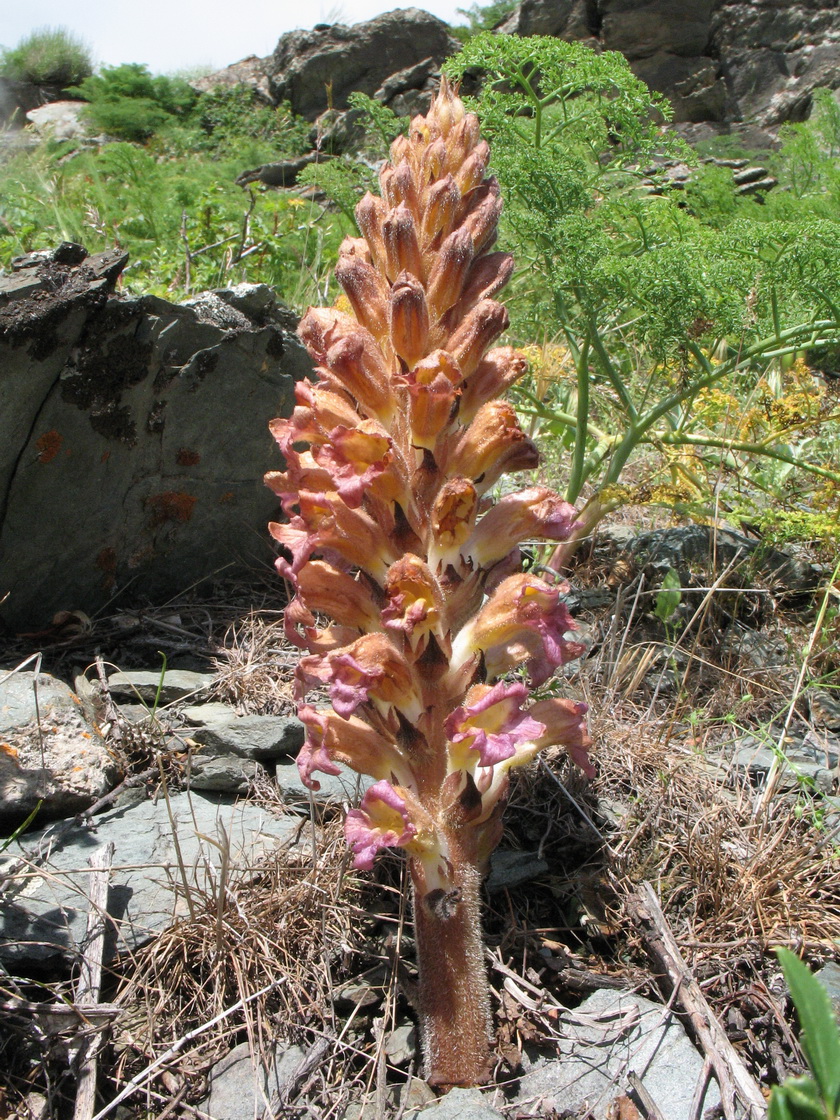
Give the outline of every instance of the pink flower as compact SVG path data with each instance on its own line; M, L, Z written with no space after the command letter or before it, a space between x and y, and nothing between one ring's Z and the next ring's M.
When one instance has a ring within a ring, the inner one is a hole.
M371 517L361 509L350 509L338 494L301 491L298 501L299 512L291 516L288 524L271 523L268 528L274 538L292 553L292 562L289 570L293 577L316 552L336 554L349 564L359 567L379 582L383 581L389 564L395 559L397 554L394 544Z
M520 428L513 407L505 401L492 400L481 407L470 425L454 444L446 461L446 471L451 476L460 476L473 481L479 494L484 494L505 472L534 469L540 461L536 447Z
M554 492L544 487L535 487L503 498L480 519L472 535L461 551L475 566L488 567L505 557L516 545L532 537L554 540L566 540L579 523L575 509Z
M407 554L389 567L385 586L386 604L381 613L381 619L386 629L404 633L413 651L418 654L425 648L430 634L438 634L443 601L440 587L426 563L415 555Z
M316 710L307 704L299 708L298 715L307 730L306 738L297 759L298 770L305 785L314 790L321 788L312 778L313 771L321 771L333 775L341 773L338 763L343 763L358 773L366 774L378 780L393 779L402 784L414 784L415 779L410 766L391 736L381 735L368 724L354 716L344 719L331 710Z
M528 699L529 691L525 685L500 682L493 686L476 685L467 694L466 703L454 711L446 720L445 729L450 742L450 770L474 770L477 758L469 752L476 752L479 766L489 767L513 756L522 744L535 742L546 730L545 725L532 717L532 713L521 711L521 704Z
M348 845L354 854L354 867L361 870L371 870L377 852L385 847L406 846L417 835L417 828L409 819L406 801L388 781L379 781L366 792L358 809L349 809L345 822L345 835Z
M527 665L533 685L543 684L557 667L581 655L584 646L567 639L565 635L576 626L561 598L562 586L553 587L536 577L521 573L509 577L500 584L475 619L465 625L454 639L451 662L453 670L466 663L473 654L480 651L484 654L486 673L491 680L520 665Z
M584 720L589 706L583 702L577 702L570 699L553 697L534 704L530 710L531 716L545 724L545 731L535 742L539 749L556 745L564 747L572 759L588 777L595 778L595 770L587 755L593 743Z
M383 632L364 635L345 647L320 657L305 658L299 663L297 676L302 700L309 684L323 683L328 685L334 710L345 719L349 718L360 705L372 701L384 716L396 707L410 722L416 722L422 712L417 683L407 660Z

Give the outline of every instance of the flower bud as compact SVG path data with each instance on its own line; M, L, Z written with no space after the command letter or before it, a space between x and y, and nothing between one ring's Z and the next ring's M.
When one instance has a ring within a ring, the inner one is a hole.
M490 247L495 239L497 227L503 205L497 181L494 176L471 192L464 200L459 221L469 230L472 237L476 254Z
M466 380L474 373L487 350L492 344L507 328L509 321L507 310L504 305L487 298L478 303L469 313L451 336L446 346L460 366L463 375Z
M504 472L533 469L538 465L539 457L536 447L519 427L515 412L507 402L494 400L489 402L480 409L472 423L455 445L447 462L448 472L473 480L479 494L484 493Z
M330 348L327 358L326 379L332 380L368 412L383 422L388 422L393 412L394 400L389 374L380 349L368 333L359 330L357 334L343 337Z
M527 361L523 355L510 347L492 349L481 361L475 371L463 384L459 408L459 418L465 425L471 422L480 408L489 401L499 397L527 371Z
M415 180L412 168L408 159L404 157L400 162L390 167L386 166L380 174L380 181L382 188L382 196L389 209L394 209L404 203L412 213L416 213L418 209L418 198Z
M461 227L448 236L441 246L430 274L428 285L428 303L433 320L437 320L461 297L464 283L473 260L473 244L469 231Z
M577 628L561 598L562 589L524 573L509 577L499 585L477 616L463 627L453 641L451 667L454 671L478 651L484 654L486 674L492 681L515 667L527 664L533 686L544 684L556 667L580 656L584 648L581 644L567 639L565 634Z
M406 364L410 369L428 353L429 317L424 287L416 277L407 272L399 274L391 290L390 323L391 341L394 351Z
M499 252L480 256L472 265L467 275L459 301L453 309L452 316L455 323L480 301L496 295L508 282L513 272L514 260L510 254Z
M505 557L516 545L530 538L566 540L578 525L576 510L556 493L544 487L535 487L503 498L482 517L463 549L463 555L477 566L488 567Z
M449 174L445 178L434 181L424 194L422 213L421 230L424 249L439 234L445 237L450 233L461 201L461 194L453 176Z
M381 273L385 272L387 258L384 241L383 226L387 212L387 208L381 198L368 191L356 206L355 213L357 223L360 231L368 244L372 262Z
M482 139L460 165L454 177L463 196L467 194L482 183L489 160L490 151L488 143Z
M386 268L389 280L393 283L400 274L406 271L410 273L420 281L423 279L423 268L416 224L412 213L404 203L400 203L397 207L389 212L383 224L383 235L386 258Z
M387 286L379 273L366 258L370 255L366 241L361 239L346 238L340 249L335 271L335 276L348 298L359 324L370 332L377 340L387 332L388 312Z
M367 632L372 632L380 628L379 609L368 582L360 577L355 577L322 560L311 560L297 573L296 580L298 594L308 610L326 614L339 624Z
M432 539L429 550L430 563L435 567L458 563L460 557L460 548L469 538L472 532L478 507L478 493L470 479L459 477L451 479L441 488L432 510L430 520Z
M443 600L440 587L426 563L415 555L406 554L390 566L384 587L386 603L380 616L386 629L404 633L412 650L419 654L425 649L430 634L439 634Z

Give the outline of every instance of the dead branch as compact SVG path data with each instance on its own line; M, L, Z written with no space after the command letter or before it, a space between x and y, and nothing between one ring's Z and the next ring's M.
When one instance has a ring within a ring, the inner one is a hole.
M649 954L663 967L673 990L686 1013L689 1023L712 1066L720 1089L722 1104L727 1120L736 1120L735 1101L740 1099L750 1120L765 1120L767 1113L766 1102L758 1086L729 1040L683 958L676 940L663 913L651 884L646 882L638 886L637 897L626 900L627 911L641 930Z

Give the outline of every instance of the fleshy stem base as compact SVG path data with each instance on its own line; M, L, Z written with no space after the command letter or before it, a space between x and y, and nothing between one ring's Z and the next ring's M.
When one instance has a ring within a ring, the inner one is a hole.
M425 1075L431 1085L445 1089L483 1084L489 1080L491 1066L490 1045L490 1003L481 932L479 893L481 878L477 868L467 863L456 868L453 877L458 889L452 893L433 892L421 898L417 889L418 869L412 865L412 878L415 882L414 915L419 981L419 1000L426 1066Z

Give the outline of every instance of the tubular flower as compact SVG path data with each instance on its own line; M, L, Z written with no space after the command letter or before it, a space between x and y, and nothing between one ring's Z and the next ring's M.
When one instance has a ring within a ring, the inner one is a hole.
M375 779L358 808L347 811L345 833L357 869L368 869L382 847L406 851L413 890L421 1017L427 1075L436 1085L478 1084L489 1076L489 992L482 965L478 890L490 853L500 838L509 771L548 746L559 745L589 774L585 705L557 698L530 703L530 689L582 652L562 593L568 588L518 572L520 542L536 538L561 542L580 529L576 513L558 494L536 485L493 502L489 491L504 474L536 468L538 451L501 395L526 371L526 360L511 347L494 347L509 321L498 295L512 274L512 257L493 250L502 203L497 181L486 175L490 153L476 120L445 80L427 116L417 116L380 173L381 198L367 193L355 210L361 237L344 241L335 274L352 312L312 307L298 329L314 363L313 379L297 386L293 414L270 425L286 464L266 477L286 517L269 527L282 552L276 567L295 593L285 612L286 634L303 652L296 675L296 696L306 736L297 764L305 784L317 790L317 773L338 774L343 766ZM530 684L502 679L519 666L528 669ZM332 706L315 707L307 700L314 687Z

